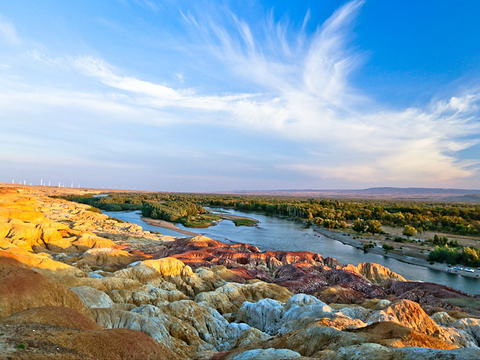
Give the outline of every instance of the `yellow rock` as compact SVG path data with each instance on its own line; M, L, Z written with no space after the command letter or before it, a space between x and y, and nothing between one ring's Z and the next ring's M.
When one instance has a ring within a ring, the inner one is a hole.
M192 269L181 261L177 259L169 257L155 260L146 260L141 263L142 266L149 267L156 270L160 275L165 276L189 276L193 274Z
M209 290L211 286L208 282L204 282L197 274L193 273L192 269L181 261L174 258L168 257L156 260L146 260L136 265L116 272L114 276L129 278L145 284L161 288L165 290L179 290L191 298L200 292Z
M48 274L51 272L61 272L66 274L70 274L78 276L85 276L83 272L76 268L58 261L51 259L48 254L42 253L37 254L29 252L25 250L18 247L13 247L6 250L0 250L0 257L5 257L9 258L14 259L25 266L33 268L39 272Z
M20 210L16 209L0 207L0 217L15 218L24 221L38 224L46 220L45 216L40 212L24 210Z
M26 242L19 240L15 240L12 242L8 241L8 239L0 239L0 250L2 250L13 253L22 254L27 254L31 253L31 248Z
M418 303L406 299L403 299L395 301L384 310L388 315L392 315L400 324L428 335L437 334L439 333L439 327L425 312Z
M105 248L94 248L88 250L84 253L80 262L82 264L87 264L91 266L101 266L114 267L123 266L133 262L134 256L126 251L117 249Z
M15 224L11 225L10 231L6 237L13 239L18 239L27 241L31 246L37 245L41 242L41 238L42 230L34 224L28 223L23 223L21 224Z
M373 283L379 285L383 285L385 281L389 279L393 279L397 281L405 281L407 280L400 275L395 273L389 269L379 264L373 263L361 263L356 266L349 264L342 269L344 270L353 272L363 277Z
M92 234L85 233L79 239L72 243L77 249L81 251L85 251L92 248L115 248L116 246L114 242L108 239L102 238Z

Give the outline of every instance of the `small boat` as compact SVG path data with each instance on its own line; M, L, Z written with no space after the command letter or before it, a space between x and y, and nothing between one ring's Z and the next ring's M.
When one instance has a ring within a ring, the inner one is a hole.
M474 269L470 268L465 268L464 270L467 272L474 273L475 272Z

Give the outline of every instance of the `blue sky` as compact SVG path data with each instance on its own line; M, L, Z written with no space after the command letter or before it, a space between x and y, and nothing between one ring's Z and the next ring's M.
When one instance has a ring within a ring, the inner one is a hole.
M113 0L105 1L21 0L0 3L0 181L50 182L85 186L174 191L210 191L256 189L322 189L400 186L480 188L480 21L480 1L457 2L436 0L296 1Z

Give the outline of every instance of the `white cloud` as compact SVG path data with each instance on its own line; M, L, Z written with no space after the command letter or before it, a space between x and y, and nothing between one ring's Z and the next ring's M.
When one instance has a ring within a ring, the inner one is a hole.
M158 6L152 1L146 0L134 0L135 3L144 8L150 11L154 12L158 12L159 10Z
M2 15L0 13L0 39L2 38L12 45L20 45L22 42L18 35L17 34L15 27L12 23L12 22Z
M99 80L104 84L112 88L125 91L127 94L140 96L130 99L131 102L140 105L150 106L157 109L170 107L208 111L227 111L238 101L242 101L251 98L253 94L239 94L215 96L207 95L199 95L192 89L188 89L176 90L167 86L138 79L133 77L116 75L114 67L100 59L87 56L72 59L73 66L85 74ZM178 120L181 121L181 115Z
M476 143L480 130L477 105L479 97L474 89L471 93L455 96L446 101L438 101L422 108L392 109L377 103L349 86L348 74L363 62L362 55L348 50L347 41L350 25L364 1L351 1L339 9L323 24L312 38L305 40L305 34L300 32L294 42L286 43L287 24L278 23L279 32L266 34L256 33L244 22L234 17L237 28L233 35L210 20L202 24L202 18L190 16L189 22L205 29L201 32L214 54L224 60L238 74L262 86L265 91L264 96L236 102L232 109L239 126L247 125L250 129L272 134L293 141L303 143L315 153L328 148L328 156L314 158L310 156L307 163L301 162L284 166L321 178L341 178L366 182L416 182L440 184L477 175L472 162L460 161L456 153ZM278 49L267 54L259 44L268 44L275 42Z
M181 73L175 73L175 76L180 82L181 83L183 84L185 82L184 75Z
M165 86L151 83L146 81L139 80L133 77L121 76L115 75L108 64L107 66L103 60L85 56L74 59L74 65L89 76L95 77L102 81L104 84L117 89L131 91L129 92L139 93L150 96L170 100L179 100L179 94L174 90Z
M440 185L477 176L476 162L459 160L458 152L476 144L479 137L478 107L479 95L475 89L421 107L402 109L393 109L375 102L350 85L348 76L364 62L362 54L352 50L348 41L352 24L364 1L353 0L340 8L312 35L304 32L311 15L306 13L301 29L293 34L287 20L275 22L272 14L266 18L264 26L249 23L228 12L222 20L215 14L189 12L180 14L196 43L190 45L193 56L205 56L220 61L231 73L227 74L232 80L239 79L259 91L252 93L214 94L190 88L176 89L172 85L155 83L130 76L103 60L89 56L50 58L34 51L29 54L35 60L48 66L81 73L101 88L95 91L27 90L15 92L10 89L1 94L0 103L7 112L17 100L43 107L72 107L100 114L103 122L111 116L122 121L151 125L197 122L214 127L226 127L244 131L253 131L268 137L301 144L305 149L305 159L277 166L318 178L377 184L409 184ZM5 24L10 24L0 17L0 35L5 36ZM12 25L8 36L12 39L18 38ZM176 77L183 83L185 79L182 73L175 73Z

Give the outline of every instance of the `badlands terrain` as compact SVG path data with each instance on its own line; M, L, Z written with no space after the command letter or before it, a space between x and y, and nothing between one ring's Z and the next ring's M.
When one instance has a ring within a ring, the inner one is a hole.
M0 187L0 359L191 359L232 360L265 359L480 359L480 298L438 284L409 281L377 264L346 265L312 252L259 251L256 247L244 244L229 245L204 237L170 237L144 231L137 225L119 222L89 210L89 206L50 197L44 189Z

